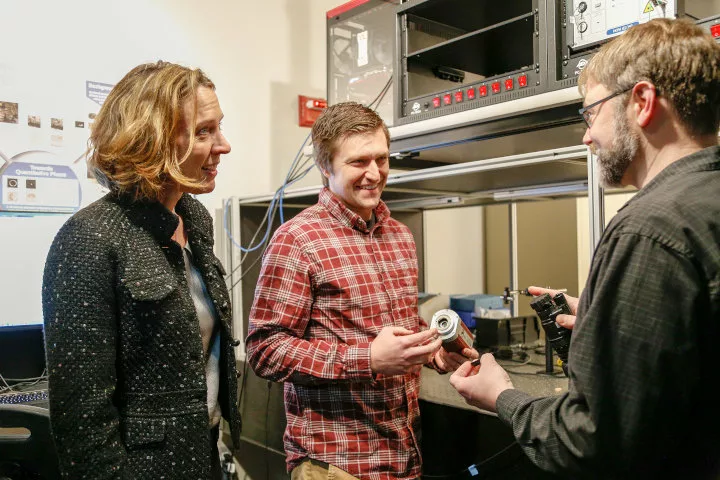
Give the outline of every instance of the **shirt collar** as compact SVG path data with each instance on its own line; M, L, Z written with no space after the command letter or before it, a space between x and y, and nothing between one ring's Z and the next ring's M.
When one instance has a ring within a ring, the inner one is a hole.
M701 150L678 160L672 163L666 167L651 180L646 186L641 189L617 211L619 211L623 209L639 198L641 198L666 184L676 177L690 173L703 171L716 170L720 170L720 146L713 146Z
M109 193L109 196L125 208L131 221L148 231L161 243L167 243L171 238L179 223L177 216L168 210L162 203L152 200L136 200L130 195ZM206 225L193 204L192 198L187 194L183 194L176 205L175 210L183 219L185 227L191 240L196 238L207 242L213 225Z
M334 194L325 186L319 193L319 203L327 209L329 213L343 224L351 228L356 228L361 231L365 232L369 232L367 224L360 215L348 208L341 199ZM390 210L384 202L380 200L379 204L373 211L375 215L376 225L383 223L386 219L390 217Z

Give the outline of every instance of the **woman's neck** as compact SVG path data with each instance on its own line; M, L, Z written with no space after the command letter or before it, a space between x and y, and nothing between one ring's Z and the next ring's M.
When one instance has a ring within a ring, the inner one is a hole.
M167 188L160 194L159 201L170 211L175 213L175 208L178 202L182 196L182 192L175 188Z
M182 247L186 245L188 240L187 238L187 234L182 217L177 216L179 222L177 227L171 238L176 242Z
M187 242L187 234L185 229L183 219L175 211L175 207L182 196L182 192L175 188L168 188L160 195L159 200L169 211L176 215L179 221L176 229L171 238L175 241L183 248Z

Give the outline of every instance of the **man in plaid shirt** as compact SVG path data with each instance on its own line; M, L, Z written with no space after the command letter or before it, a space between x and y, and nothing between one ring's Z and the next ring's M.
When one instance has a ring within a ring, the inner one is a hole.
M389 171L389 132L376 112L350 101L329 107L314 124L312 131L316 162L322 173L325 187L320 193L318 202L278 228L265 252L250 318L247 346L249 363L260 377L284 383L287 424L284 439L288 470L294 479L322 478L415 479L421 476L418 402L420 370L427 362L442 372L456 369L468 357L477 357L477 351L466 349L463 356L443 350L435 329L429 330L417 313L417 260L414 240L408 228L390 217L390 211L380 199Z
M573 315L558 316L558 322L574 330L569 351L569 392L557 397L536 398L514 389L506 373L490 356L484 356L477 374L468 362L459 368L450 380L470 404L493 411L512 428L519 445L534 463L546 470L578 478L720 478L720 415L717 404L720 390L716 348L720 339L720 150L717 136L720 125L720 45L699 27L687 21L658 19L633 27L600 49L578 79L587 105L580 111L587 125L584 142L596 151L602 183L607 186L633 185L640 190L612 219L595 251L586 286L580 300L568 297ZM547 290L531 287L531 293L538 295Z

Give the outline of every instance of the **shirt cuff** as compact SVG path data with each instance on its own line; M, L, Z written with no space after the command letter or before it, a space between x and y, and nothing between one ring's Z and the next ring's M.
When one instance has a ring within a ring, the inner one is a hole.
M499 418L505 423L510 426L512 426L512 418L518 408L526 403L534 397L524 392L514 389L507 389L501 392L496 401L496 410Z
M370 343L360 343L362 344L353 345L348 347L345 354L345 363L344 365L347 378L351 380L365 380L369 381L373 380L373 377L370 365Z

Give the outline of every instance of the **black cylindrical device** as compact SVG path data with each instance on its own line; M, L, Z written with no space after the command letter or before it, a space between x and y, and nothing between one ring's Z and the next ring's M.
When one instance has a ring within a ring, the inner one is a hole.
M558 292L552 299L549 294L544 294L537 297L530 303L531 308L537 313L545 332L547 341L557 353L564 364L567 364L571 333L571 330L565 328L556 323L556 319L559 314L571 314L569 306L563 294Z

